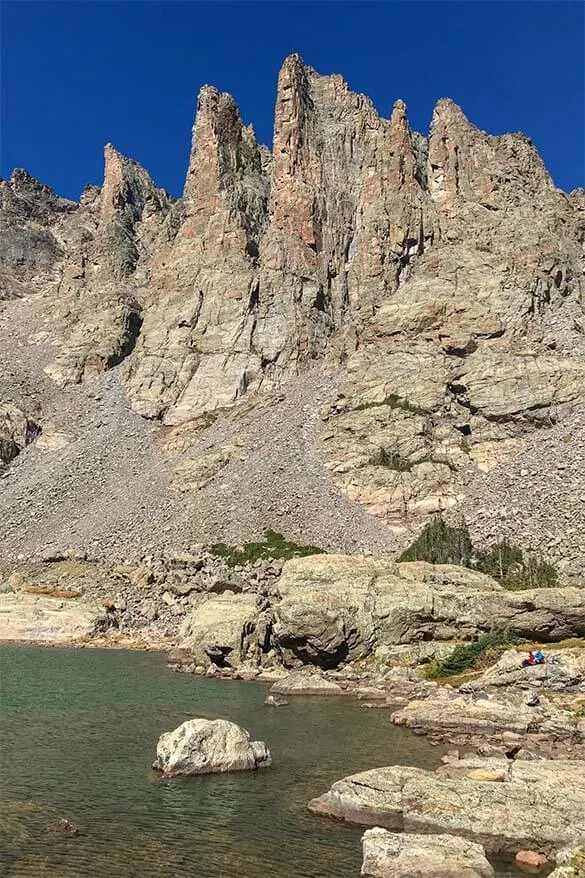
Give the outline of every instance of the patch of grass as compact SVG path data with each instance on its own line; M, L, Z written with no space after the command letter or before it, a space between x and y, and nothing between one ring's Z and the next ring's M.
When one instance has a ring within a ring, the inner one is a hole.
M380 401L364 402L354 407L353 411L359 411L382 406L387 406L393 409L400 409L414 414L425 415L428 413L422 408L409 402L408 398L401 397L396 394L391 394Z
M252 563L262 559L271 559L288 560L295 557L300 557L318 554L324 554L326 550L310 545L302 545L286 540L283 535L275 531L269 529L264 532L264 542L246 542L240 547L235 547L219 542L211 545L210 550L215 556L224 558L229 567L243 566L247 563Z
M431 679L452 677L477 668L480 663L486 665L495 662L506 649L518 642L518 635L511 629L495 629L482 635L475 641L457 646L448 657L440 661L432 661L425 670L425 676Z
M474 550L468 528L464 520L454 525L447 524L440 514L429 522L408 549L404 551L398 559L398 563L409 561L425 561L435 564L455 564L475 569L490 576L509 590L522 590L534 588L550 588L558 586L558 573L553 565L532 555L525 555L521 548L511 543L505 537L487 550Z

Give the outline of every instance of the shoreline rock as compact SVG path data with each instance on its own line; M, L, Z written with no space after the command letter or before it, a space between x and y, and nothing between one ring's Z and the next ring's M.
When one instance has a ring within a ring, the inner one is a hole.
M327 793L312 800L307 807L314 813L361 825L378 826L393 831L453 834L483 845L487 851L496 854L516 854L519 850L532 849L551 859L557 850L578 842L585 837L585 762L541 760L512 762L504 759L475 759L439 769L436 773L406 766L392 766L371 770L347 777L335 783Z
M344 690L336 683L324 677L315 670L305 668L292 672L282 679L275 682L269 690L271 695L284 695L339 696L344 695Z
M7 592L0 594L0 642L15 642L66 645L94 635L97 626L104 616L103 609L78 598L53 597L42 594L31 594Z
M585 874L585 844L577 848L563 849L557 856L557 865L555 869L549 876L549 878L582 878Z
M482 846L452 835L429 835L393 833L380 827L375 827L366 831L362 837L363 855L361 878L494 878L495 872L486 857Z
M477 696L476 692L462 693L450 688L443 688L422 699L413 699L392 714L391 719L394 724L407 727L415 734L429 736L433 741L457 744L502 746L506 751L523 747L550 755L561 753L579 758L585 758L585 724L574 710L564 709L543 696L538 698L514 691L503 694ZM565 698L562 703L566 709L571 703Z

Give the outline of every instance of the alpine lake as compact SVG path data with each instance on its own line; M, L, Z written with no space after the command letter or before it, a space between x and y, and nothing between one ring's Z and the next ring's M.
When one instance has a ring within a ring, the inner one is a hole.
M0 645L0 878L290 878L358 878L361 864L361 829L310 815L306 803L345 775L387 764L406 764L434 769L442 754L427 741L391 724L389 710L366 710L354 698L290 697L287 707L265 707L266 684L215 680L177 674L167 670L165 654L136 651L35 647L8 644ZM272 753L273 767L259 771L209 775L180 779L163 779L151 768L159 735L195 716L229 719L248 729L253 739L264 740ZM512 864L495 863L498 877L522 875ZM78 826L78 833L68 838L58 826L63 818Z

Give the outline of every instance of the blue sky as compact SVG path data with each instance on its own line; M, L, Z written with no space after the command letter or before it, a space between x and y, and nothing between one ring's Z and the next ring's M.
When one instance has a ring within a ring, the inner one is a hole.
M493 134L522 129L535 143L559 187L568 190L584 183L585 119L584 53L585 7L581 2L467 0L460 2L371 2L358 0L314 2L155 2L117 2L3 0L1 7L1 149L0 176L7 177L15 166L23 167L64 195L77 199L86 182L102 182L103 146L108 141L143 164L159 184L178 196L182 190L197 92L207 82L234 95L245 123L253 122L260 140L270 145L277 74L283 59L294 50L321 73L342 72L353 90L369 94L381 114L388 115L396 97L406 101L412 126L426 133L435 102L444 95L455 99L474 123Z

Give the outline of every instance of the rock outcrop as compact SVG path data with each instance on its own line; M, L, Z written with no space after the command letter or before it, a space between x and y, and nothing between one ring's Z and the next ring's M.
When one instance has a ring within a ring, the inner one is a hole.
M327 679L312 671L301 670L288 675L282 679L275 682L270 689L270 693L277 695L312 695L329 696L342 695L343 691L339 685L332 681Z
M532 698L507 692L505 696L489 696L484 692L478 697L458 693L450 688L436 690L435 694L420 700L415 698L391 715L395 724L404 726L419 734L426 734L435 740L447 740L453 743L470 744L490 742L512 752L522 746L530 751L545 749L554 752L556 747L581 755L585 754L585 723L581 722L575 710L562 709L547 699Z
M494 870L486 858L484 849L480 846L463 839L447 835L423 835L400 833L392 833L380 827L376 827L365 832L362 838L363 858L361 873L362 878L494 878Z
M532 590L516 592L506 591L488 576L462 567L431 565L420 562L397 564L383 557L361 558L326 555L291 560L285 565L278 586L282 599L274 607L273 640L285 659L295 658L325 667L335 667L342 661L359 659L382 648L428 640L465 640L493 627L511 627L527 638L557 639L584 634L585 591L577 588Z
M235 724L224 720L193 719L187 721L173 731L160 736L157 746L157 757L153 767L167 777L184 776L231 771L252 770L271 766L271 756L265 744L259 741L251 741L248 732Z
M0 465L10 463L35 437L39 431L39 427L32 418L28 417L16 405L0 403Z
M0 594L0 641L17 641L43 643L70 643L81 642L92 637L104 616L104 610L88 602L66 594L59 597L43 594L42 589L40 594L25 594L8 591Z
M263 594L234 594L229 586L223 595L208 594L192 599L179 635L180 654L175 663L191 670L197 665L206 664L206 647L213 645L220 648L229 666L282 662L287 668L309 663L326 670L370 657L379 665L394 657L395 663L407 657L399 651L411 648L413 657L423 661L453 649L454 642L472 640L494 628L513 628L521 636L547 642L585 635L585 590L571 587L509 592L488 576L463 567L415 562L397 564L388 557L358 557L321 554L287 560L275 585ZM421 647L428 642L433 647L425 651Z
M179 648L184 651L189 661L195 665L207 665L209 661L209 647L214 648L223 658L231 667L236 667L260 651L262 643L255 635L258 624L257 598L255 594L235 594L229 591L220 595L212 595L207 599L203 598L199 605L187 615L179 633Z
M574 691L585 690L585 650L574 648L547 649L546 661L542 664L526 667L522 667L522 660L527 656L515 650L508 650L498 662L488 669L472 684L480 688L491 687L495 688L517 686L524 688L542 688L555 691L570 690Z
M488 852L513 854L526 848L542 852L552 857L556 851L584 837L585 767L581 761L515 761L486 759L473 762L467 774L456 779L415 768L395 766L370 770L338 781L325 795L311 801L309 807L312 812L358 824L414 833L446 833L466 838L483 845ZM567 786L571 787L571 796L566 795Z
M47 186L39 182L23 169L15 169L9 180L0 180L0 302L38 291L57 281L61 265L66 253L60 234L61 224L78 210L78 205L57 195Z
M59 285L53 331L57 330L62 341L54 361L45 367L45 372L60 386L90 380L100 373L122 362L133 351L142 323L142 287L148 283L150 256L156 240L165 237L165 221L170 209L170 199L166 193L156 188L146 171L138 164L122 155L109 144L105 148L104 182L101 189L86 188L73 223L68 224L65 232L70 238L70 248Z

